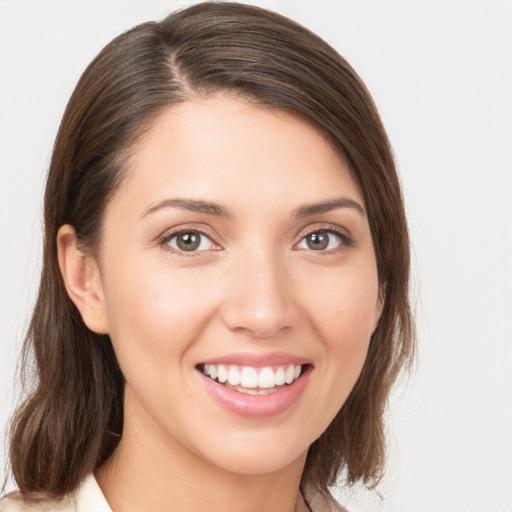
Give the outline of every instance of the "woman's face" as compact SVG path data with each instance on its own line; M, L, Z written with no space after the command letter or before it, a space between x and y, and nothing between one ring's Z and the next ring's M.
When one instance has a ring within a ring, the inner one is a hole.
M140 440L147 451L180 453L231 472L250 474L273 472L305 457L309 445L324 431L344 403L363 367L370 338L381 312L376 262L363 199L346 165L318 131L289 114L268 111L234 98L220 97L183 103L163 113L154 123L133 156L127 177L107 207L100 251L101 284L110 335L126 382L125 405L125 432Z

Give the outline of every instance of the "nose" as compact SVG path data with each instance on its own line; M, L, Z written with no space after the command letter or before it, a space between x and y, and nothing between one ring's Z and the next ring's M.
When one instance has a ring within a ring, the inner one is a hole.
M243 333L256 338L271 338L292 327L296 323L298 316L298 310L295 300L292 283L286 265L275 258L261 255L254 255L250 258L244 258L237 267L231 269L229 292L229 298L224 305L222 313L224 323L232 331Z

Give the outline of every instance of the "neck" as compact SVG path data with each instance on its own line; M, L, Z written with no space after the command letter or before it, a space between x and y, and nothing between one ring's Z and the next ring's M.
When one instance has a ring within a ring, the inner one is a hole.
M190 451L179 443L165 435L160 438L144 434L148 431L125 422L123 436L115 453L96 473L97 480L112 510L153 512L171 509L175 512L246 512L308 512L299 490L300 481L305 461L306 453L287 466L268 474L241 474L228 471Z

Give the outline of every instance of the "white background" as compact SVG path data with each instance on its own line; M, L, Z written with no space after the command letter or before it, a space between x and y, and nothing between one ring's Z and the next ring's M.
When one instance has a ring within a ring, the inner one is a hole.
M394 146L404 186L414 248L414 278L418 315L419 358L416 372L393 394L390 424L390 461L387 478L380 488L383 500L359 490L342 497L352 511L367 510L415 512L510 512L512 508L512 201L512 0L336 0L304 1L268 0L251 2L281 12L317 32L350 61L368 85L379 107ZM43 182L57 128L68 97L85 66L113 36L142 21L163 17L170 10L190 3L158 0L0 0L0 429L4 427L15 400L14 377L18 351L38 282L41 245L41 199Z

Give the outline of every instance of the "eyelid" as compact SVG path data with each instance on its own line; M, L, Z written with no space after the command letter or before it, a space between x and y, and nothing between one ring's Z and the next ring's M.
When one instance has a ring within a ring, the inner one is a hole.
M184 224L168 229L158 236L157 243L162 248L180 256L191 257L198 256L203 252L209 251L195 251L188 253L184 251L178 251L168 245L169 240L175 236L185 232L196 232L205 236L216 246L215 251L223 250L222 246L217 240L221 237L212 229L208 225ZM349 247L354 245L354 239L348 230L338 225L323 223L309 226L301 232L297 241L293 243L293 249L307 236L312 233L319 232L325 232L332 233L338 236L342 239L342 247L325 251L311 251L321 254L330 254L340 250L344 247Z
M325 223L321 223L315 224L309 226L298 235L302 238L314 232L321 231L329 231L341 234L348 237L351 235L347 229L335 224Z
M309 227L299 235L299 240L293 244L294 249L304 238L313 233L318 232L323 232L332 233L338 236L342 239L342 247L325 251L315 251L311 250L311 252L315 252L319 254L330 254L337 251L342 250L343 247L350 247L354 245L354 240L352 236L348 230L337 225L333 224L316 224Z
M198 226L195 224L184 224L186 225L181 225L168 229L158 236L157 241L157 245L161 246L162 248L180 256L189 257L199 256L203 252L209 252L207 251L192 251L188 253L185 251L179 251L171 247L168 243L172 238L182 233L195 232L207 237L217 248L209 250L215 250L215 251L224 249L218 242L217 239L220 238L212 229L205 225Z

